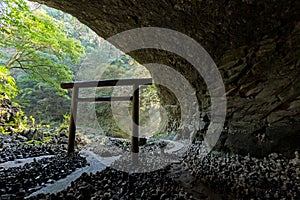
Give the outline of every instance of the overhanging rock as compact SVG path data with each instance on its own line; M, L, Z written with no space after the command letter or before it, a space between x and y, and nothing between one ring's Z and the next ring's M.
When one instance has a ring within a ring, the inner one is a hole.
M72 14L102 37L107 38L123 31L141 27L162 27L178 31L187 35L194 39L204 47L214 60L220 71L226 87L227 103L227 116L224 133L217 148L245 154L249 153L258 156L262 156L274 151L284 152L288 154L300 148L300 83L299 79L300 67L300 1L265 1L261 0L257 1L247 0L242 1L214 0L207 1L201 0L188 0L184 1L172 0L100 0L36 0L36 1ZM205 96L209 94L200 75L196 73L192 65L179 56L165 51L149 49L132 52L129 54L142 63L158 63L167 65L172 67L186 77L197 92L197 97L204 113L209 106L209 101ZM160 95L165 104L172 105L172 121L179 119L180 112L174 112L174 107L178 102L173 94L163 87L159 88Z

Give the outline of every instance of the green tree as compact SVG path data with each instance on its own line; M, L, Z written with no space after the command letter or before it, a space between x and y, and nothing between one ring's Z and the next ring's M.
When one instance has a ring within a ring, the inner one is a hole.
M18 93L18 90L15 81L13 77L9 75L7 68L5 66L1 66L0 64L0 100L2 100L6 98L11 99L16 97Z
M57 123L61 123L64 119L64 114L69 113L70 105L70 100L61 95L57 94L56 89L44 83L30 80L28 75L25 73L20 74L17 79L18 84L18 88L22 90L22 92L16 99L21 106L22 104L22 109L25 113L29 114L35 118L37 124L46 124L57 125Z
M99 43L103 43L103 39L98 36L98 35L85 25L81 23L81 22L71 15L56 9L43 5L39 8L41 8L46 11L47 15L48 15L61 22L64 24L64 28L66 33L67 33L68 37L74 38L80 41L81 43L85 48L86 53L90 52L96 48L102 48L103 45Z
M33 11L31 11L24 0L5 0L1 3L0 28L0 36L1 40L0 44L1 50L0 56L2 64L9 70L16 68L21 69L29 73L32 80L48 83L56 88L60 88L60 82L65 81L72 80L73 74L68 65L68 63L76 63L84 54L84 48L80 43L80 42L72 38L68 38L63 26L60 22L48 16L44 10L40 9Z

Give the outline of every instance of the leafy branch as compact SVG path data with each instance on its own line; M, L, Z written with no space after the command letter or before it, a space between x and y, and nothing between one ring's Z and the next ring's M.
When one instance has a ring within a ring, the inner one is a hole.
M60 22L49 16L41 9L30 10L25 1L23 0L4 0L3 12L0 17L0 21L3 22L0 26L0 37L5 39L0 41L0 53L10 48L15 50L10 52L11 56L5 63L6 68L10 70L14 68L30 71L30 76L33 80L44 81L58 89L60 88L59 83L63 81L68 81L72 79L73 75L67 63L73 64L77 63L84 54L84 48L80 43L80 42L72 38L68 38L63 26ZM1 60L5 60L4 56Z

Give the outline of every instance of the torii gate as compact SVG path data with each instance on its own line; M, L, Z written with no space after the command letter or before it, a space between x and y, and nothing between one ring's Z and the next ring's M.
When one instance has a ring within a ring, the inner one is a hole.
M137 153L139 152L138 142L139 138L139 87L142 85L152 85L152 78L145 78L143 79L117 79L111 80L89 81L65 82L61 83L61 87L64 89L68 89L72 88L72 97L70 113L69 139L68 142L68 154L74 153L76 126L76 119L78 102L90 102L113 101L132 101L132 120L133 118L132 131L131 143L132 161L134 162L138 161ZM79 92L79 88L97 87L118 86L133 86L133 96L108 96L89 98L79 98L78 94Z

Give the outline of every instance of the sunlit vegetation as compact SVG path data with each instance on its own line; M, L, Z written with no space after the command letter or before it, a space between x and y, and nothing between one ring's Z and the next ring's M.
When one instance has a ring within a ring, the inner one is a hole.
M12 102L11 107L1 111L2 118L6 114L13 111L14 106L15 111L5 123L1 124L0 131L4 133L15 132L21 132L27 129L42 127L57 127L59 131L66 132L67 128L71 92L60 88L60 82L83 80L97 80L121 78L141 78L150 77L149 72L142 66L129 56L120 51L97 35L86 26L70 15L58 10L24 0L5 0L0 3L1 12L0 19L0 94L1 102L6 99ZM100 129L99 133L111 136L127 137L129 129L121 129L113 117L109 103L96 104L96 110L92 111L95 105L91 104L84 104L80 105L78 117L78 125L81 126ZM141 123L146 125L148 121L153 124L148 131L158 130L159 122L149 117L149 110L155 108L154 111L159 114L159 100L154 86L143 90L141 102ZM83 90L80 94L84 96L91 95L103 96L112 94L112 88L105 88L91 93L91 90ZM31 140L30 143L37 144L51 140L47 138L40 140ZM91 112L95 112L96 118L91 118ZM126 124L126 121L118 123ZM99 126L94 126L95 122Z

